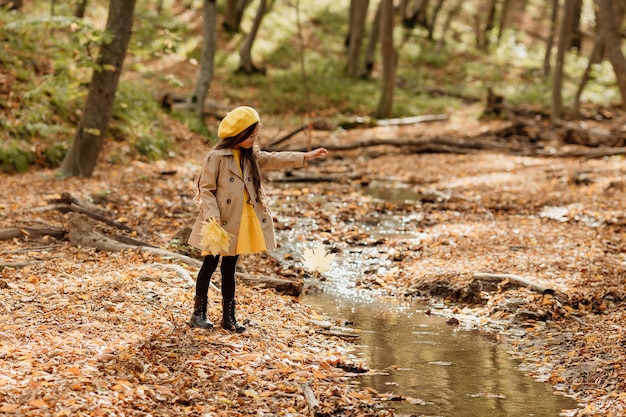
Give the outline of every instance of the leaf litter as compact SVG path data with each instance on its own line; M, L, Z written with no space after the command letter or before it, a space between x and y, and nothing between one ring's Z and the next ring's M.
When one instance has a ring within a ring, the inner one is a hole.
M304 246L325 244L313 257L325 261L327 247L338 257L359 247L368 261L355 285L362 289L396 297L418 298L435 303L440 313L457 319L462 327L494 333L521 359L525 372L554 386L561 393L574 397L581 405L575 416L619 416L626 408L624 323L625 227L623 190L624 160L618 157L594 160L540 158L482 153L470 155L418 154L381 148L368 154L354 150L304 168L318 176L349 172L361 174L358 183L347 180L295 188L275 182L267 186L279 231L294 230L293 239ZM246 333L239 335L220 330L200 331L186 326L192 305L194 268L143 252L105 252L71 246L68 242L27 236L3 241L0 282L0 413L10 415L303 415L311 413L302 386L309 384L321 405L317 415L387 415L386 403L394 394L353 387L350 369L363 367L344 358L346 340L320 331L312 322L329 320L318 312L262 287L238 286L239 318L249 321ZM199 162L194 159L202 141L188 138L180 142L190 149L169 163L149 164L136 161L125 167L102 165L93 178L56 180L51 170L12 176L4 175L0 227L67 226L66 216L47 208L47 201L68 190L100 207L107 216L130 227L129 235L157 246L189 253L190 249L176 243L179 230L191 225L195 214L191 186ZM310 275L301 253L278 260L266 254L241 258L242 272L300 280ZM371 177L401 183L423 198L409 201L392 201L366 196L363 192ZM487 283L472 278L478 272L525 275L555 292L545 295L507 282ZM219 293L211 288L208 316L214 320L220 316ZM351 139L344 133L323 138L328 142ZM368 134L401 135L408 132L388 129ZM120 233L102 224L104 233ZM389 220L390 231L379 230ZM586 181L575 181L584 171Z

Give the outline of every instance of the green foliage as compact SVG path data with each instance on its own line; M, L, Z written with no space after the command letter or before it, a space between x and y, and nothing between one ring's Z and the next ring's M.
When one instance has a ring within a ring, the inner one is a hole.
M29 166L34 160L34 152L28 148L28 144L24 142L15 140L8 140L10 141L0 143L0 170L7 172L23 172L27 171Z
M109 127L112 136L117 140L122 140L131 144L136 151L152 160L162 159L167 157L173 146L173 141L167 137L160 120L162 110L149 92L150 87L137 81L133 82L124 81L119 84L114 105L112 120Z
M0 91L0 141L3 145L0 169L18 171L34 163L46 166L58 166L71 142L86 96L93 71L103 70L96 65L99 46L111 38L100 28L107 17L108 2L97 0L90 2L85 20L71 17L76 2L54 2L55 16L50 16L50 1L36 0L25 3L22 13L12 14L0 8L0 75L6 74L11 82L10 96ZM355 79L346 75L345 38L347 31L347 4L342 1L298 2L298 14L293 3L272 2L261 26L252 51L254 64L267 69L266 74L241 75L235 73L239 65L239 50L252 22L257 7L246 8L240 34L220 34L216 53L211 93L221 102L246 104L258 107L266 114L296 117L311 113L315 116L340 118L342 114L368 116L376 110L380 94L380 51L376 53L374 69L369 79ZM499 39L496 29L488 34L489 52L475 49L474 4L464 3L462 13L454 19L443 42L439 43L440 27L435 28L435 42L427 40L424 28L398 28L395 35L399 59L392 117L445 112L465 106L464 97L483 98L489 88L505 96L508 103L550 108L551 83L542 73L544 45L523 30L506 30ZM175 93L190 94L195 83L190 64L200 62L202 0L187 1L182 15L176 2L165 2L162 13L156 13L156 0L138 2L126 66L118 90L108 131L114 140L129 144L111 149L111 160L119 164L139 155L149 159L167 158L175 146L164 118L173 117L213 143L216 135L192 112L173 112L166 115L153 95L162 93L163 86ZM583 100L601 103L619 99L611 66L604 63L594 67ZM574 95L587 61L585 57L568 54L563 92L566 101ZM534 0L529 8L543 14L543 3ZM367 26L370 30L374 11L372 6ZM447 95L433 95L432 90L446 91ZM305 41L301 45L298 21ZM445 6L439 19L444 22ZM222 17L224 5L218 6Z

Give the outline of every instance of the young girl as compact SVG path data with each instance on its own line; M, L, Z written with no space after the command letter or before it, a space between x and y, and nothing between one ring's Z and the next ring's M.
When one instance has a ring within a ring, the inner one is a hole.
M260 126L258 111L250 107L240 106L228 113L218 127L219 142L204 158L201 172L197 180L197 194L196 201L199 206L199 213L189 239L189 244L203 251L205 257L196 282L194 309L190 322L191 327L211 329L214 325L207 318L208 291L212 275L216 269L221 255L222 295L223 317L220 325L225 329L243 333L245 327L237 322L235 315L235 270L239 255L264 251L276 247L272 217L267 205L262 185L261 169L298 168L304 166L304 161L327 156L328 150L320 148L307 152L265 152L254 146ZM229 248L219 253L210 253L210 249L202 245L202 222L214 220L230 235Z

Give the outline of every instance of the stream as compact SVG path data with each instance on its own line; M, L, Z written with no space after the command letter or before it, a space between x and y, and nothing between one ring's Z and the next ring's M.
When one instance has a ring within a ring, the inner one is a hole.
M358 329L360 337L347 354L356 362L363 364L371 371L353 380L355 385L374 388L381 393L392 393L407 399L388 403L398 414L422 416L471 417L517 417L526 416L551 417L572 415L577 403L572 398L554 394L550 384L538 382L522 373L519 362L511 358L503 346L474 331L463 330L447 324L444 317L426 313L429 307L416 303L401 302L395 299L369 299L340 292L326 286L323 293L303 296L302 302L331 317L340 318L352 323L351 327Z
M458 417L520 417L524 416L553 417L576 415L577 402L571 398L556 394L550 384L536 381L521 370L522 363L511 356L503 345L478 332L447 324L445 318L436 309L421 302L377 296L369 291L357 289L355 284L364 271L393 268L377 255L378 248L359 247L344 250L336 257L330 270L323 274L329 279L309 283L320 289L301 296L301 303L312 307L330 320L335 319L345 320L349 327L359 332L359 339L355 341L347 356L371 371L353 379L352 383L361 388L371 387L382 393L389 393L405 399L387 403L399 415ZM367 233L391 235L403 229L409 219L381 218L379 223ZM308 243L300 241L292 246L277 249L276 259L281 259L286 253L303 253ZM298 242L290 230L281 230L278 237L281 242ZM314 219L300 218L300 225L304 230L313 225ZM394 199L398 196L385 194L375 196L384 199ZM411 195L403 193L400 198L411 199Z

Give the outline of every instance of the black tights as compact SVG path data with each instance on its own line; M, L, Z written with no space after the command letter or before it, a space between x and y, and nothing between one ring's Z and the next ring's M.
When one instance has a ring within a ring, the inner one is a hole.
M223 256L222 259L220 270L222 277L222 295L223 299L231 299L235 298L235 274L238 255L233 256ZM196 296L201 297L206 297L209 289L211 278L217 267L220 257L219 255L206 255L204 259L202 266L198 274L196 285Z

